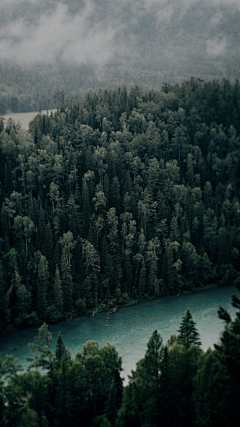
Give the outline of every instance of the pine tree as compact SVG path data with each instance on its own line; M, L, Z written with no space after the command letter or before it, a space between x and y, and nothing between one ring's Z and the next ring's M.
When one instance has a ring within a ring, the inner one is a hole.
M45 248L45 243L47 232L47 227L45 218L46 214L40 203L41 203L42 202L38 201L38 205L40 204L40 207L38 213L38 226L37 224L38 231L38 235L40 243L41 252L43 253Z
M48 262L46 258L46 257L41 254L40 253L40 257L38 267L37 288L37 301L38 313L40 317L44 318L45 313L47 306L47 300L48 280L49 276L48 267Z
M71 357L69 349L66 347L63 341L60 331L59 332L57 339L55 352L56 362L56 366L59 367L60 367L60 363L63 358L67 358L65 359L69 361L70 364Z
M70 267L66 253L64 250L61 259L61 271L62 281L63 301L63 307L65 312L71 312L73 308L73 285L71 272Z
M158 425L163 425L166 427L171 427L173 418L172 417L173 413L172 408L172 393L176 390L172 390L170 386L169 372L168 359L169 358L167 345L163 350L163 357L161 367L161 378L159 394L158 401L159 399L159 404L158 411L159 409L158 418Z
M6 320L5 318L7 314L8 304L8 298L6 298L6 285L5 272L2 260L0 262L0 314L0 334L4 328L4 325Z
M54 289L54 303L57 309L61 314L63 310L63 296L61 282L60 272L58 267L57 265L54 280L53 291Z
M240 300L236 295L232 295L232 305L236 310L236 319L231 319L230 315L224 308L220 307L218 314L219 318L225 321L225 327L220 339L220 343L214 345L216 352L217 358L222 366L227 370L227 387L225 390L225 403L224 416L226 417L227 421L226 425L236 426L237 427L239 423L239 410L240 390L239 386L240 380L240 345L239 341L240 331ZM240 274L235 281L236 288L240 291Z
M110 197L111 202L111 206L115 207L117 215L119 215L121 211L121 201L120 190L120 186L119 181L117 176L116 175L113 179L111 186L111 199Z
M46 256L47 260L48 260L49 266L51 272L54 272L53 266L54 268L53 261L53 252L54 254L53 247L53 239L52 230L50 224L48 223L46 228L46 232L44 244L43 249L43 255Z
M195 322L193 321L192 316L189 309L188 308L185 316L184 316L179 329L178 331L179 333L178 337L179 339L187 349L191 346L191 344L201 345L201 343L199 339L199 334L195 326Z
M149 340L147 344L147 348L144 359L143 366L149 381L148 380L148 384L154 388L158 389L160 385L161 371L162 363L164 355L164 349L162 339L160 335L157 330L155 330Z
M145 264L143 259L142 264L140 271L139 280L138 289L139 297L141 298L145 295L146 281L146 269Z
M33 343L29 343L28 346L33 353L34 353L34 357L27 357L27 360L32 362L29 368L33 367L37 368L40 367L48 370L48 374L52 377L53 371L53 366L54 356L51 349L52 337L52 333L49 332L47 323L43 323L41 327L38 330L38 334L35 338L40 344Z
M57 360L57 364L58 370L56 378L55 404L54 406L55 412L54 416L55 420L55 427L63 427L68 425L69 411L68 407L70 398L69 383L69 371L71 364L71 360L70 353L64 344L61 338L59 338L61 336L59 333L57 345L57 347L59 343L59 348L56 348L56 352L57 356L61 356L61 358ZM63 354L61 354L63 350Z
M114 372L113 375L112 383L109 388L109 391L107 399L105 406L105 413L110 421L111 421L112 424L116 418L117 413L121 406L122 400L123 389L122 380L118 372Z
M226 404L227 394L232 402L232 396L233 396L230 390L229 378L226 370L226 366L219 361L216 352L211 349L208 349L204 356L202 361L193 380L194 391L192 397L192 399L196 415L196 426L214 426L223 427L233 425L235 424L228 422L226 411L226 408L230 406Z
M122 270L121 257L118 255L117 254L115 261L115 276L114 283L115 289L113 290L120 289L121 289L123 273Z
M173 215L170 225L170 233L169 237L171 242L178 241L180 240L180 234L178 229L178 225L177 218L174 216Z
M87 233L88 226L90 217L90 205L89 192L88 185L86 181L87 180L83 180L82 191L82 203L83 219L85 227L85 233Z
M165 352L161 336L160 335L157 330L155 330L149 340L147 345L147 349L144 358L137 362L137 367L129 377L129 384L124 391L123 400L123 405L119 412L120 421L119 425L125 426L139 426L143 425L148 426L154 426L159 425L158 421L161 401L159 401L161 388L161 383L162 369L164 369L165 359ZM130 422L126 421L126 417L132 421Z
M129 294L127 295L130 295L132 288L132 270L131 257L131 253L129 249L128 249L124 251L123 260L123 273L124 279L123 290Z

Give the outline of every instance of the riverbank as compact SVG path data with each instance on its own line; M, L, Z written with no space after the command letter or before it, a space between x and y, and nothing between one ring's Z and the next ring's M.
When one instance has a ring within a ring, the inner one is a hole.
M115 303L110 307L105 305L99 308L99 306L92 309L92 308L87 310L81 314L76 312L72 313L70 320L67 317L66 319L62 318L57 322L45 322L51 325L55 325L59 324L65 320L71 324L74 319L82 317L86 315L90 317L96 316L97 314L101 314L105 312L114 307L118 309L125 308L137 305L143 302L158 300L160 300L166 297L179 297L182 295L189 295L216 288L231 286L232 285L220 285L215 283L204 286L197 286L189 290L184 290L176 295L172 294L166 295L161 295L158 297L150 296L146 296L141 299L131 298L123 304ZM16 326L12 324L7 326L0 337L0 339L6 335L10 333L10 334L18 331L23 331L32 328L42 326L40 325L45 321L42 320L26 327L22 327L17 328Z
M150 296L139 299L134 298L132 299L130 298L126 303L122 304L116 304L115 307L120 308L124 308L139 304L140 303L145 301L149 301L161 299L165 297L177 297L181 295L187 295L204 291L215 288L223 287L224 286L229 286L227 285L222 285L214 283L215 284L211 284L204 286L198 286L194 287L190 290L184 290L180 292L176 295L172 294L156 296ZM102 313L106 311L106 308L100 308L99 311L97 307L93 310L87 310L85 314L93 315L92 314L92 313L99 314L97 313Z

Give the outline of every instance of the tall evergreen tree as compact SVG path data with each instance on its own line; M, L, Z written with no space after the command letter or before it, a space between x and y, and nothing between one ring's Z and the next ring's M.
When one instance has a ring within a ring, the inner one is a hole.
M220 344L215 344L216 354L218 359L223 366L227 369L228 381L228 392L226 393L225 400L226 404L224 414L227 420L228 425L237 426L239 422L239 416L238 414L239 410L240 390L239 386L240 380L240 347L239 343L240 329L240 300L236 295L232 295L232 306L238 310L236 313L236 318L232 319L228 312L224 308L220 307L218 314L220 318L225 321L225 327L220 338ZM236 288L240 291L240 274L235 281Z
M38 313L40 317L44 318L44 316L47 306L47 299L48 281L49 277L48 266L48 261L47 261L45 256L43 256L40 252L40 257L38 266L37 287L37 299Z
M69 363L71 359L70 351L65 345L62 338L60 331L59 331L57 339L55 353L56 363L56 367L59 368L61 363L61 360L64 358L68 359Z
M57 265L54 280L53 290L54 292L54 302L55 306L60 313L62 313L63 309L63 295L61 283L61 280L59 268Z
M178 331L179 333L178 337L180 342L182 342L184 346L188 349L191 345L192 344L201 345L201 341L199 339L199 334L195 326L195 322L193 321L192 316L189 309L188 308L185 316L184 316L179 329Z
M63 306L64 310L66 313L70 313L73 309L73 284L71 272L69 262L68 264L68 259L67 255L64 250L61 259L61 272L62 282L63 302Z

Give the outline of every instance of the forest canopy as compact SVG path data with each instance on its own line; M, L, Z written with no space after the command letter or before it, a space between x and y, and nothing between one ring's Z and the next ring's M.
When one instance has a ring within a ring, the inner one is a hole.
M228 80L208 82L192 79L182 84L164 85L160 91L143 91L137 87L128 91L123 87L116 90L101 90L69 105L60 92L57 100L58 108L54 115L37 115L26 133L11 120L5 129L1 121L0 146L0 201L1 205L0 224L1 228L0 247L0 296L1 330L11 323L16 327L26 327L43 321L54 322L66 317L92 310L102 304L102 308L126 303L129 299L140 299L174 294L215 283L221 285L233 282L239 269L240 227L239 179L240 175L240 83L231 84Z

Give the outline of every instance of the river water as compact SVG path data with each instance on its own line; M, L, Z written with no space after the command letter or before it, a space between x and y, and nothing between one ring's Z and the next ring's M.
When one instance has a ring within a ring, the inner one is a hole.
M127 376L135 366L137 361L144 356L148 340L155 329L159 331L165 343L171 335L177 332L181 321L188 307L197 326L204 351L218 342L220 333L223 329L224 323L217 317L217 310L221 304L230 314L234 315L234 309L231 305L231 294L239 294L234 286L225 286L187 295L180 295L176 297L166 297L155 300L142 302L133 306L118 309L106 323L106 313L101 313L93 317L85 316L76 318L69 322L62 322L48 327L53 336L53 351L59 330L66 345L70 349L72 356L81 351L83 344L88 340L96 340L101 347L108 341L115 346L123 361L123 376L127 383ZM37 334L37 327L25 330L14 332L3 337L0 343L0 351L3 357L7 354L13 354L23 366L28 367L24 356L31 356L28 346L28 342L36 342L34 338Z

